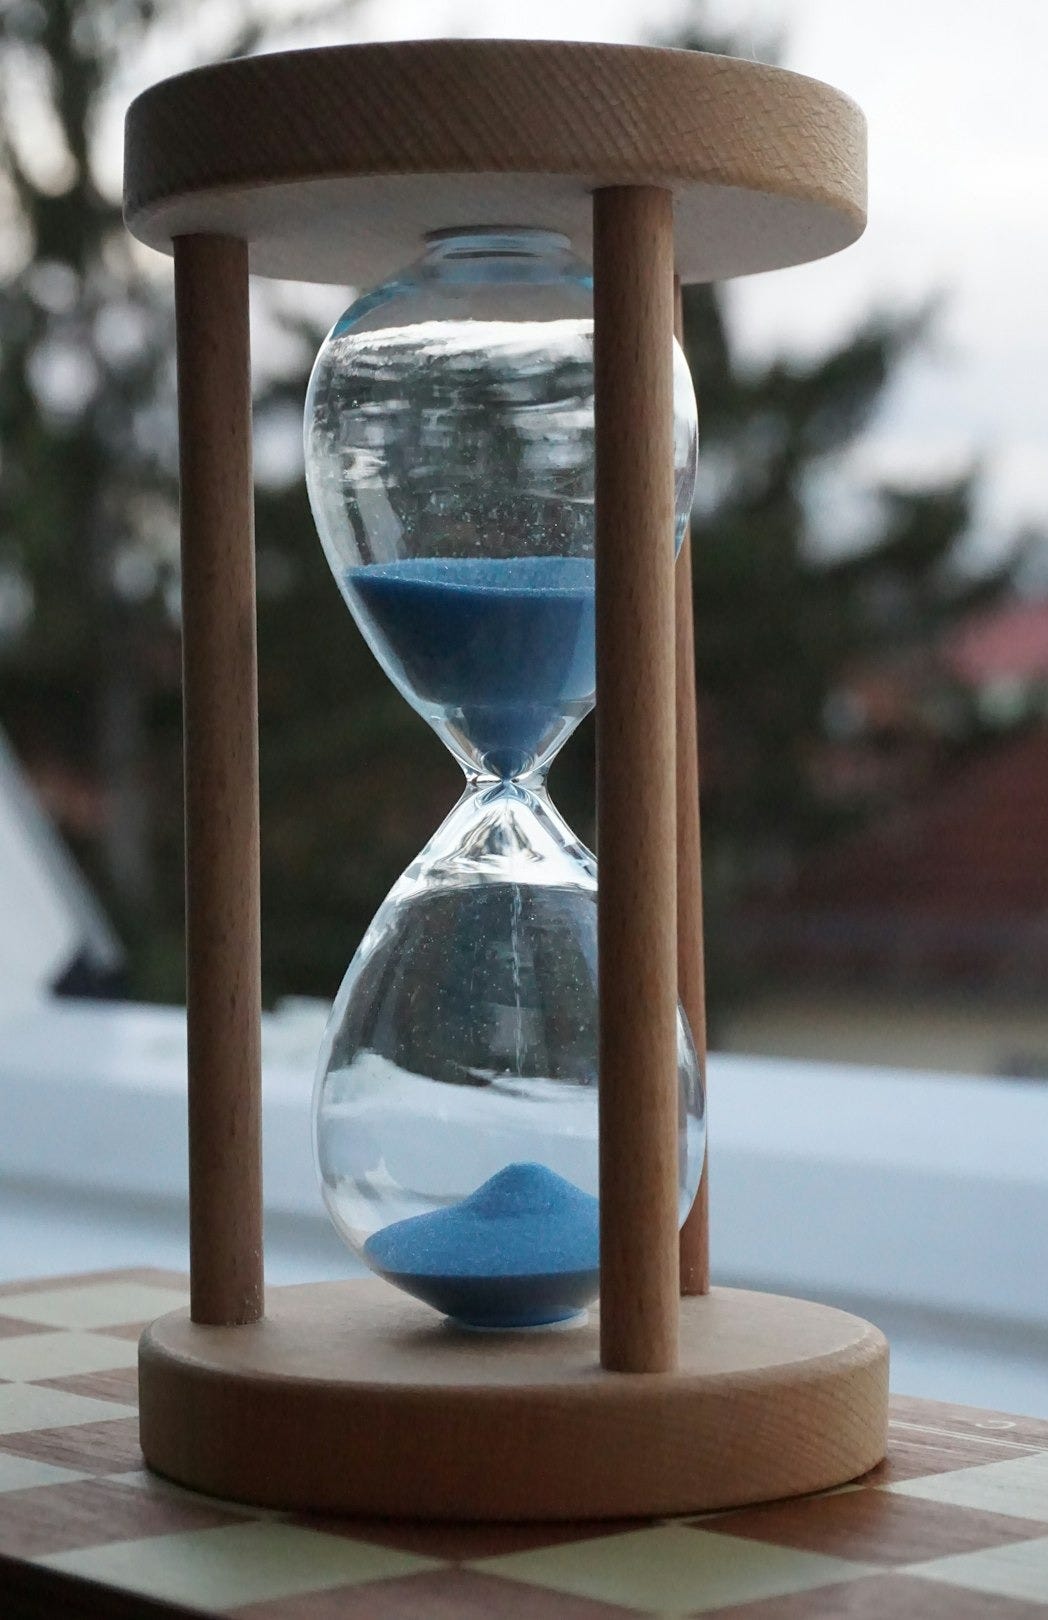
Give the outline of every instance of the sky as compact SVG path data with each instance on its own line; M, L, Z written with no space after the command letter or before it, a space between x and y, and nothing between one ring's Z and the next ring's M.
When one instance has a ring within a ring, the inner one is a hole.
M994 8L960 0L712 0L704 14L736 35L741 54L762 58L769 40L779 39L783 65L826 79L850 93L866 111L870 129L870 223L862 242L828 261L734 283L729 297L744 350L761 354L780 349L816 352L876 308L911 309L932 296L940 301L933 340L896 385L847 472L859 481L949 475L977 459L984 471L977 544L980 555L991 556L1020 524L1048 528L1048 153L1048 97L1043 84L1048 54L1048 4L1043 0L1000 0ZM691 9L685 0L449 0L374 0L353 13L355 37L396 38L446 33L629 41L669 35Z

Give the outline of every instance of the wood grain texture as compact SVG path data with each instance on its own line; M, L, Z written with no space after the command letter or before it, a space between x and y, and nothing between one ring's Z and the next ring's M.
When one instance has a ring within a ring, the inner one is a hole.
M186 232L227 232L249 239L256 274L370 285L412 258L426 229L493 222L564 229L584 255L590 242L590 192L601 186L657 184L675 191L679 266L685 281L720 279L816 258L850 244L865 226L865 123L852 101L820 82L758 63L688 51L520 40L427 40L266 54L195 70L151 87L128 110L125 149L125 213L132 232L161 251Z
M170 1531L206 1530L237 1522L235 1513L221 1505L194 1502L190 1497L176 1505L140 1488L112 1479L88 1478L4 1491L0 1521L0 1553L16 1553L25 1558L40 1559L80 1547L88 1547L116 1539L132 1540Z
M131 1416L87 1423L32 1430L3 1438L2 1449L35 1461L92 1474L123 1473L140 1465L138 1422Z
M707 1073L706 1054L707 1049L698 748L691 527L690 523L676 564L675 587L677 845L677 957L678 994L690 1027L705 1086ZM679 1235L680 1288L682 1295L701 1295L709 1291L709 1156L707 1147L697 1196ZM679 277L675 286L674 326L677 339L683 342L683 310Z
M260 1081L260 960L258 753L247 249L243 242L226 238L188 237L174 244L179 390L185 753L187 993L188 1021L191 1301L195 1321L228 1324L255 1320L263 1306Z
M411 1518L553 1520L691 1512L793 1495L839 1484L873 1466L885 1452L888 1350L876 1328L826 1306L721 1288L682 1303L681 1371L662 1376L605 1373L598 1364L598 1323L542 1334L477 1335L455 1332L424 1307L374 1280L273 1290L264 1320L235 1331L194 1325L184 1311L161 1319L143 1337L140 1364L142 1445L149 1464L163 1474L214 1495L270 1505Z
M602 1364L611 1371L656 1373L673 1370L676 1358L678 1274L678 1139L675 789L674 526L672 337L673 327L673 208L668 191L637 187L598 191L594 197L594 335L598 961Z

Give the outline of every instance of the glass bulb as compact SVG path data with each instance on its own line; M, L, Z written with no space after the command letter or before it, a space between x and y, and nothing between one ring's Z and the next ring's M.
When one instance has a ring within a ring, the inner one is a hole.
M349 308L321 349L310 382L305 421L307 485L327 559L353 615L388 676L444 740L467 774L465 796L391 891L360 945L337 996L321 1053L315 1097L316 1152L324 1195L336 1228L368 1266L461 1322L490 1328L531 1326L568 1317L594 1297L598 1286L596 864L557 813L545 791L547 766L594 701L592 278L564 238L543 230L475 229L435 233L418 262ZM704 1099L698 1062L683 1016L678 1021L680 1219L694 1200L704 1152ZM674 346L676 544L690 513L697 446L695 398L683 353Z

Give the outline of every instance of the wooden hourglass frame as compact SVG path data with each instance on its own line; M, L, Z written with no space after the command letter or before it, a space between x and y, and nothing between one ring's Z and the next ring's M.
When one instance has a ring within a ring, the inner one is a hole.
M704 1189L677 1239L676 1005L678 985L698 1042L703 1031L696 748L689 553L673 568L671 340L675 286L799 263L839 250L860 235L865 219L865 127L857 107L827 85L762 65L688 52L536 42L432 41L303 51L238 60L166 80L133 103L127 122L126 213L131 231L175 259L181 451L187 858L191 1305L146 1332L140 1353L141 1443L152 1468L207 1493L276 1506L416 1517L540 1519L691 1512L827 1488L864 1472L884 1455L888 1346L871 1325L824 1305L708 1286ZM427 230L480 223L539 226L562 232L594 263L601 1301L586 1325L547 1333L464 1335L378 1279L274 1290L263 1306L257 736L247 273L369 286L411 257Z

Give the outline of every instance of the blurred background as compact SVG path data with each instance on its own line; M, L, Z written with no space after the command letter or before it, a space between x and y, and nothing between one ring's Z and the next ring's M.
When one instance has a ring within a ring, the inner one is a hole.
M973 6L833 5L824 0L653 6L623 0L541 0L528 8L530 33L680 43L784 62L848 87L871 119L871 228L859 247L824 264L687 295L687 348L701 399L702 451L695 534L710 1017L714 1043L740 1050L891 1061L1000 1074L1048 1075L1048 516L1046 336L1037 319L1048 263L1038 167L1048 124L1032 83L1048 19L1033 0L1011 0L989 42ZM69 964L69 986L175 1003L183 999L176 458L170 264L127 238L120 220L121 117L129 97L156 76L205 59L299 42L421 34L522 32L518 9L500 0L384 0L383 5L234 0L15 0L3 9L0 135L0 720L29 780L78 858L122 948ZM457 774L440 745L387 685L344 610L315 538L302 487L299 419L309 364L348 292L257 285L255 310L265 989L269 1003L289 994L330 997L381 897L454 800ZM557 763L553 790L577 828L592 824L592 721Z
M216 57L299 44L451 33L626 40L712 49L792 66L848 89L870 118L870 228L857 248L817 265L686 294L686 345L700 399L701 446L694 543L710 1034L715 1049L755 1056L979 1075L986 1099L1043 1092L1048 1066L1048 341L1042 315L1048 248L1042 198L1048 115L1039 79L1048 48L1048 11L1035 0L1005 0L992 17L967 1L833 0L532 0L525 11L506 0L208 0L8 0L0 14L0 725L1 1010L14 1008L41 958L48 994L180 1005L184 997L176 449L171 265L127 237L120 218L121 122L129 98L156 78ZM302 483L300 420L307 374L322 335L349 299L349 290L263 284L253 287L260 662L264 993L270 1008L300 997L329 1001L378 902L457 797L457 769L380 673L343 606L313 531ZM552 794L583 837L592 838L593 722L586 723L554 766ZM22 871L31 845L51 895Z

